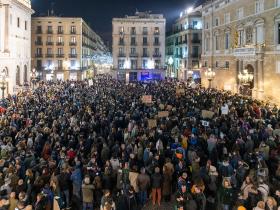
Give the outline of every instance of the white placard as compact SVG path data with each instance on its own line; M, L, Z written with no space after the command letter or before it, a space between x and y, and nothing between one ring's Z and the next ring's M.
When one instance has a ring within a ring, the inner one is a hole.
M225 105L221 107L221 114L224 115L228 115L229 109L228 105L226 103Z

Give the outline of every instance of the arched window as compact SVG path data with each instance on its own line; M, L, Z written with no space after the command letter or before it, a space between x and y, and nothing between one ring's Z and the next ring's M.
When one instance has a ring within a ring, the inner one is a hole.
M16 85L20 86L20 68L21 67L17 66L16 73Z

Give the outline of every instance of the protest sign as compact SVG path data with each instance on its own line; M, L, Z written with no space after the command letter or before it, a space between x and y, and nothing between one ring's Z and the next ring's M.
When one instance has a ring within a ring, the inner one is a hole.
M202 114L201 112L202 118L207 119L205 118L212 119L214 115L214 112L206 110L202 110Z
M164 110L164 106L165 108L164 104L160 104L159 106L160 110Z
M185 89L183 88L177 88L176 91L176 95L185 95Z
M167 111L160 111L159 113L158 111L158 116L159 118L168 117L169 116L169 112Z
M228 115L229 109L228 105L226 103L225 105L221 107L221 114L224 115Z
M148 104L152 103L152 95L143 95L142 98L142 102L146 104Z
M148 126L150 129L158 127L157 126L157 121L154 119L149 119L148 122Z

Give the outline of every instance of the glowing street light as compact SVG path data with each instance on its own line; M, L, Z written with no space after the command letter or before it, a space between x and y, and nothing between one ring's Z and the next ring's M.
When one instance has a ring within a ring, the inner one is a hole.
M241 84L245 85L253 81L254 77L253 74L249 73L247 69L244 69L242 74L242 72L240 72L239 71L238 78Z

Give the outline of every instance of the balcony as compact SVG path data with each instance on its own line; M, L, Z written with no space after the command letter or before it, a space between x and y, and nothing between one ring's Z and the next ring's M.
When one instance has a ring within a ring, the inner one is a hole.
M125 42L124 41L120 41L119 44L120 46L124 46L125 44Z
M137 43L135 42L131 42L131 46L137 46Z
M59 30L58 29L57 34L63 34L65 32L63 30Z
M36 53L35 56L37 58L43 58L43 54L41 53Z
M255 55L260 53L264 53L265 47L266 46L262 44L260 45L247 45L243 47L239 47L234 49L233 51L235 56L239 56L248 55L255 56Z
M76 30L72 30L71 29L70 34L76 34Z
M153 45L156 46L160 46L160 42L154 42Z
M153 57L158 58L162 57L160 56L162 55L158 53L154 53L153 56Z
M47 30L47 34L53 34L53 30Z
M201 42L201 40L197 39L193 39L192 42L194 44L200 44Z
M35 45L43 45L43 43L40 39L40 42L38 39L36 42L35 40Z
M42 34L42 29L40 29L38 30L37 28L36 33L37 34Z
M138 57L138 54L136 53L130 53L130 57Z
M64 46L64 42L57 42L56 45L59 46Z
M69 54L69 58L77 58L77 54Z
M55 68L55 70L59 71L63 70L63 66L59 66Z
M64 54L58 53L60 54L56 54L56 57L59 58L64 58Z
M120 53L119 52L118 57L126 57L125 53Z
M47 41L46 44L48 46L53 45L55 43Z
M77 44L77 42L69 42L69 46L76 46Z
M54 54L50 53L48 53L44 56L47 58L53 58L54 56Z

